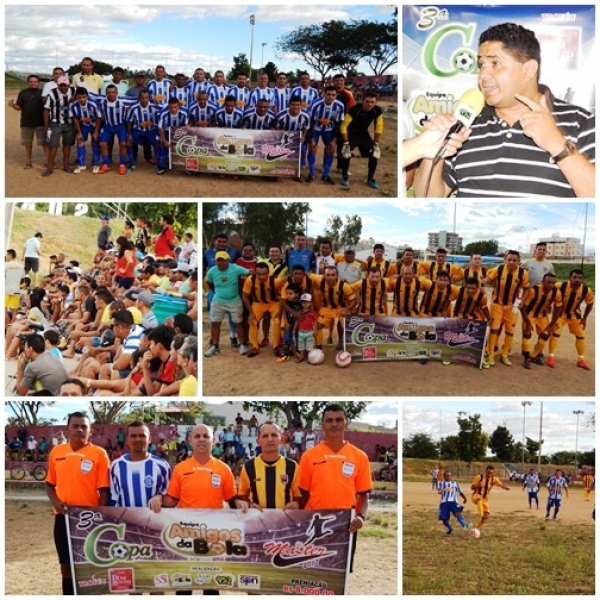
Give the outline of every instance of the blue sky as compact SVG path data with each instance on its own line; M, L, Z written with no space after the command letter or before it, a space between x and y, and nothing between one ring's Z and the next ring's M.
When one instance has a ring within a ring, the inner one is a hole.
M318 24L333 19L339 20L364 19L388 22L393 11L389 3L329 5L294 5L290 4L232 5L224 3L220 6L199 2L191 6L131 5L127 4L102 6L86 5L7 6L5 14L6 41L5 62L10 69L49 73L56 64L65 68L80 61L84 55L116 65L138 69L152 68L162 63L170 74L181 71L190 77L197 66L213 72L221 68L226 74L233 64L233 56L243 52L250 58L251 34L249 15L255 13L253 67L257 68L271 60L283 71L308 68L305 63L293 56L276 57L274 46L278 38L300 26ZM372 74L365 62L358 67L367 74ZM388 74L398 74L396 64ZM263 42L266 44L262 63Z
M456 421L458 411L464 411L470 414L480 414L484 432L490 434L499 426L506 425L516 441L521 441L523 433L523 407L519 400L485 401L475 400L451 401L439 400L437 401L403 401L402 406L402 437L406 438L415 433L426 433L432 436L435 441L439 440L441 422L443 436L458 434L459 429ZM587 424L588 415L595 411L595 401L544 401L543 410L543 423L544 455L560 451L575 451L576 416L573 411L582 410L586 413L579 416L578 451L592 450L595 446L595 434L592 426ZM525 436L538 441L540 410L540 401L533 401L531 406L525 407Z
M512 249L525 248L529 233L529 244L537 242L540 237L549 237L556 232L564 237L583 238L585 203L481 202L432 202L396 200L369 202L362 200L345 199L341 201L326 200L311 203L312 212L309 216L308 234L314 236L323 233L327 219L336 214L343 215L361 214L363 224L362 239L372 237L378 242L385 242L395 246L408 244L417 249L424 249L427 244L427 232L453 229L454 212L456 207L456 230L463 238L463 244L482 239L498 239L500 246ZM586 248L592 251L595 247L595 203L590 203L588 207L587 241Z

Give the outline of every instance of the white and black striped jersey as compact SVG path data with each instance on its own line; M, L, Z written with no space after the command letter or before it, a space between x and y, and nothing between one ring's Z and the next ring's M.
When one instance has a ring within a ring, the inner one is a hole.
M290 115L289 110L278 115L276 121L276 128L280 130L289 131L302 131L308 129L310 126L310 117L307 112L302 111L295 117Z
M190 106L188 113L189 124L196 127L207 127L212 125L214 119L214 115L218 109L218 106L212 103L208 102L204 108L201 108L197 102L195 102Z
M335 131L337 126L344 120L345 111L344 106L341 101L335 100L331 105L327 105L324 99L320 99L312 105L310 111L313 131Z
M282 112L287 110L289 106L289 101L291 90L289 87L281 88L273 88L273 104L276 108L276 113L278 114Z
M227 113L225 107L223 106L216 111L214 117L214 122L217 127L226 128L241 128L243 118L244 114L242 110L236 107L232 113Z
M263 99L269 101L269 108L273 105L274 96L273 89L268 87L264 89L258 87L251 91L249 102L249 106L254 107L258 104L258 101Z
M320 96L319 92L317 89L310 87L305 89L300 86L296 86L298 87L293 88L289 97L298 96L301 98L301 106L302 110L309 110L314 103L319 100Z
M146 86L150 93L150 101L160 106L164 106L167 105L169 97L169 91L173 81L164 78L162 81L152 80Z
M90 127L94 127L98 118L100 117L99 109L96 103L88 99L88 101L85 106L76 101L76 102L71 103L69 109L71 118L75 118L79 121L81 126Z
M132 123L132 129L146 132L155 129L157 125L156 123L158 115L161 110L158 106L151 104L144 108L139 102L131 107L127 114L126 121Z
M257 114L255 109L250 109L244 113L243 120L243 128L253 130L269 130L275 126L276 117L272 111L267 111L267 113L261 117Z
M188 120L188 113L186 109L181 106L176 114L171 114L167 106L160 111L157 118L157 124L159 129L167 130L171 127L179 127L187 124Z
M66 94L62 94L57 87L53 89L49 92L43 107L49 109L49 119L50 123L63 125L72 123L72 118L70 114L70 107L69 103L70 99L74 93L74 88L71 87Z

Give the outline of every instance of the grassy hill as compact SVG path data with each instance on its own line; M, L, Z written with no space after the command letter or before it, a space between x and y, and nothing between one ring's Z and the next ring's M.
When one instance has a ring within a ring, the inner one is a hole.
M559 281L567 281L570 271L576 268L580 268L582 264L564 263L557 263L553 261L556 276ZM595 288L595 264L584 264L583 269L584 277L584 281L594 292Z
M8 89L19 89L17 90L23 89L27 87L27 82L7 73L5 73L5 88Z

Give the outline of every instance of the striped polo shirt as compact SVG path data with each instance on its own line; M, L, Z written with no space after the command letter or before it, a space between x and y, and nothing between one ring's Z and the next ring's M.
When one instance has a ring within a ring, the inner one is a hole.
M444 166L444 181L450 187L458 190L457 197L522 197L533 196L576 197L574 192L558 165L549 163L549 153L538 147L531 138L525 135L519 121L510 126L497 115L493 107L486 106L471 127L472 134L455 156L446 159ZM557 125L567 140L573 142L579 151L593 163L595 159L595 117L588 111L555 98L546 86L540 85L538 90L546 95Z

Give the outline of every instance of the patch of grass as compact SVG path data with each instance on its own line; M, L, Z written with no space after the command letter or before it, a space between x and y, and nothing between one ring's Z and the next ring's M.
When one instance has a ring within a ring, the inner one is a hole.
M417 508L408 511L405 506L403 536L403 593L407 595L447 594L450 589L455 595L484 594L504 595L537 594L595 594L595 579L594 524L539 523L523 517L496 518L482 529L482 536L478 541L457 528L449 539L443 537L444 528L435 518ZM480 573L480 576L456 577L456 558L460 556L460 573Z
M569 272L573 269L581 267L581 264L567 263L557 263L552 260L556 276L559 281L568 281ZM595 290L595 264L584 264L583 268L584 276L584 282L592 291Z
M380 539L392 539L396 537L396 534L380 529L376 529L362 528L360 535L362 538L362 536Z

